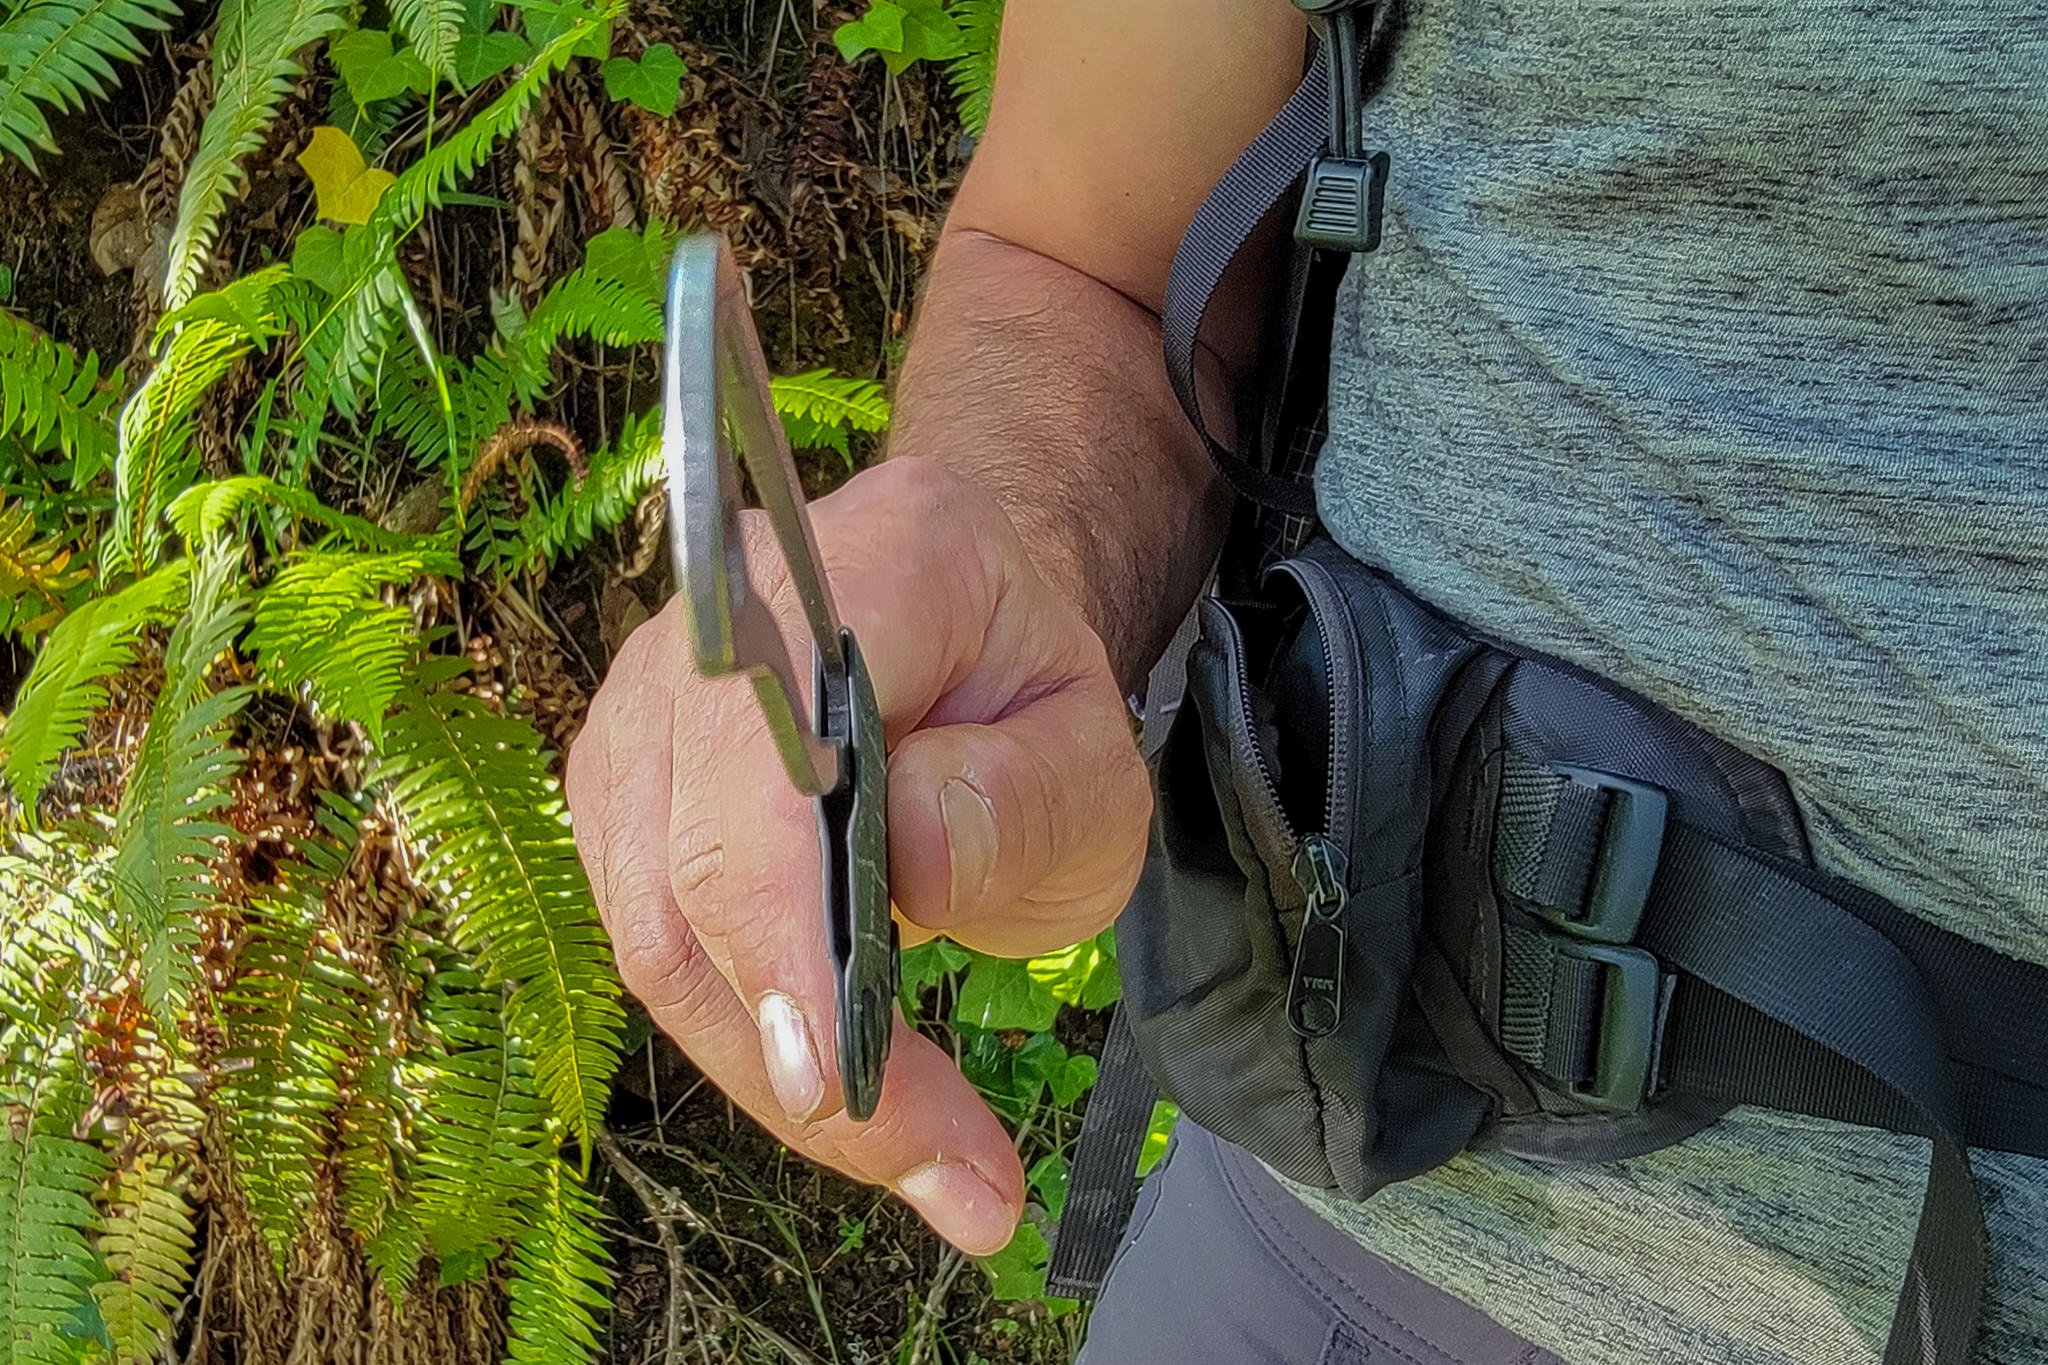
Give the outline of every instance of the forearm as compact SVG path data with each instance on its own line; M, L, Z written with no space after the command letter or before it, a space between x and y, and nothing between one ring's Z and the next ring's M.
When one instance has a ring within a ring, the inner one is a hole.
M1223 529L1228 499L1166 379L1156 317L1114 289L1070 267L985 233L953 230L945 237L930 274L898 395L890 452L940 461L988 489L1006 508L1046 579L1077 603L1104 640L1119 679L1133 687L1163 647L1206 577Z

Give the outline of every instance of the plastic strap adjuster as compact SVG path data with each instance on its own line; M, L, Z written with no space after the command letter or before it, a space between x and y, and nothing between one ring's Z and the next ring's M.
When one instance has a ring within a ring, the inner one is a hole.
M1662 966L1650 952L1632 945L1641 925L1662 852L1669 810L1668 796L1647 784L1574 765L1551 764L1552 770L1572 782L1602 790L1609 799L1583 906L1569 907L1532 904L1527 908L1553 933L1550 946L1562 957L1590 962L1602 969L1597 1015L1589 1024L1594 1029L1591 1074L1588 1078L1560 1077L1560 1088L1577 1102L1591 1108L1628 1114L1641 1108L1653 1088L1666 990Z

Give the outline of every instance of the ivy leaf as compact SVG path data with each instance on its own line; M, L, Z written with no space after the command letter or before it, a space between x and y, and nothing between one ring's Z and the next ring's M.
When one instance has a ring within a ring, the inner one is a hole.
M1024 962L977 955L972 961L954 1008L954 1022L992 1030L1014 1029L1040 1034L1052 1028L1062 1002L1031 976Z
M593 235L585 245L585 265L587 270L601 279L619 284L652 300L660 300L660 271L664 262L657 258L647 236L628 228L610 228Z
M524 12L526 36L535 49L544 49L577 24L593 17L592 8L580 0L509 0ZM610 56L611 28L608 20L594 29L587 38L579 41L567 55L601 62Z
M410 48L395 51L390 33L376 29L358 29L329 43L329 57L359 107L410 92L426 95L434 85L433 73Z
M396 182L395 174L367 166L360 150L345 131L331 126L315 127L306 150L295 158L314 185L319 216L345 224L365 224L387 190Z
M1027 969L1034 980L1060 1001L1087 1009L1100 1009L1114 1003L1121 995L1112 929L1107 929L1095 937L1058 952L1030 959Z
M942 939L934 939L902 952L901 957L899 1001L907 1018L915 1020L919 1017L921 991L936 984L946 976L967 966L972 959L967 951Z
M343 234L322 224L313 224L302 230L294 243L291 261L293 277L313 284L329 295L339 293L347 281Z
M1027 1175L1027 1185L1037 1194L1051 1216L1056 1219L1062 1214L1070 1183L1069 1163L1059 1153L1050 1153L1034 1163Z
M914 990L935 984L948 974L968 966L973 959L968 951L946 940L935 938L901 953L901 976L907 988Z
M1045 1269L1049 1256L1049 1246L1042 1232L1034 1222L1021 1222L1010 1242L999 1252L978 1261L991 1282L991 1298L1001 1301L1033 1300L1042 1297L1045 1283Z
M1092 1056L1074 1055L1067 1058L1065 1064L1058 1073L1048 1078L1048 1086L1055 1104L1063 1108L1069 1107L1094 1085L1098 1075L1098 1064Z
M1065 1071L1070 1056L1064 1046L1048 1033L1039 1033L1028 1039L1013 1055L1012 1069L1014 1094L1027 1103L1035 1103L1044 1087Z
M835 45L846 60L851 61L868 51L878 53L892 74L899 74L919 60L949 60L965 54L965 40L959 25L940 0L873 0L867 12L858 19L839 25L834 32Z
M456 81L466 89L473 89L496 75L526 61L532 56L533 48L522 35L504 30L491 30L477 33L465 32L458 37L454 53L454 68Z
M1158 1100L1155 1104L1137 1166L1137 1174L1143 1176L1149 1173L1165 1155L1172 1129L1178 1118L1178 1107L1167 1100Z
M454 73L457 83L465 89L473 89L502 72L529 59L534 49L523 35L494 28L499 7L495 0L465 0L463 21L457 39L454 54Z
M648 47L638 60L621 56L605 60L600 69L607 93L614 101L632 103L660 118L672 117L679 101L681 81L687 67L670 43L659 43Z

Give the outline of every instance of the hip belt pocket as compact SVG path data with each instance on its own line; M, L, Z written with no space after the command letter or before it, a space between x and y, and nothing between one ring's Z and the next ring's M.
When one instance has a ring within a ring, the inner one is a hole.
M1436 1165L1469 1142L1489 1103L1446 1062L1410 986L1423 936L1421 898L1432 781L1429 747L1416 741L1453 691L1487 688L1486 649L1333 548L1319 545L1274 570L1259 604L1201 603L1200 636L1189 657L1186 700L1156 761L1159 804L1151 857L1119 932L1126 1009L1147 1068L1190 1118L1296 1180L1359 1197Z

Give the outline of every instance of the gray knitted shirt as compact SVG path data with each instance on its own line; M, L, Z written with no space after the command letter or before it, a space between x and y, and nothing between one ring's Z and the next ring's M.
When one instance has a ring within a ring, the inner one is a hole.
M1385 246L1352 266L1335 336L1330 439L1317 478L1324 519L1342 543L1454 616L1616 678L1778 765L1792 780L1820 859L1917 913L2013 955L2048 962L2048 7L2022 0L1410 0L1389 76L1369 109L1373 141L1392 153ZM1303 1195L1356 1238L1578 1365L1878 1360L1928 1169L1924 1141L1747 1109L1681 1146L1631 1162L1567 1168L1476 1155L1357 1205ZM1981 1152L1995 1280L1979 1361L2048 1363L2048 1163Z

